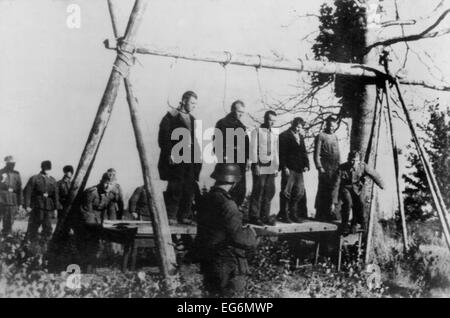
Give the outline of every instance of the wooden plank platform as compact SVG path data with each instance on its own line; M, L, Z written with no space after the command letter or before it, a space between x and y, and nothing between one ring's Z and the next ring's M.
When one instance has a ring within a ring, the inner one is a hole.
M305 218L302 223L293 223L289 224L277 222L275 226L264 226L248 225L254 228L258 235L264 236L265 235L275 235L292 234L333 232L337 231L338 227L337 223L322 222ZM117 229L124 228L122 229L137 228L137 236L148 236L153 235L153 230L150 221L113 220L115 221L105 220L103 225L105 229ZM197 231L196 225L176 225L170 227L172 235L183 234L196 235Z

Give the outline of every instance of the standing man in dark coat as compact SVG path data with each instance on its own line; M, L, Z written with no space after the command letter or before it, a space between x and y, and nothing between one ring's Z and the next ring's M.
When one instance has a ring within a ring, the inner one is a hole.
M139 220L147 221L151 221L150 210L148 206L146 191L144 185L136 188L129 200L128 205L128 210L134 219Z
M335 133L337 126L336 118L330 116L326 119L325 128L315 139L314 162L319 174L318 183L318 189L315 202L316 214L316 219L324 221L328 221L336 219L331 210L332 198L332 192L335 184L336 172L338 170L340 163L340 153L338 139Z
M257 246L258 242L254 230L250 227L244 228L242 222L243 216L230 194L231 189L240 181L240 167L236 164L224 164L218 163L211 177L217 181L205 198L203 207L199 212L198 218L197 243L201 271L204 277L205 289L214 297L232 297L241 296L245 290L246 276L249 272L246 255L246 251Z
M59 201L61 205L58 210L58 220L61 220L63 217L63 212L67 204L70 192L70 189L72 177L74 170L72 166L71 165L67 165L63 167L63 178L57 182Z
M309 160L302 132L304 124L304 119L297 117L293 120L290 128L280 134L279 141L279 145L280 169L282 173L280 197L280 211L277 219L285 223L300 222L302 218L307 218L306 193L304 182L303 173L309 170Z
M6 235L11 233L14 217L17 213L22 202L22 187L21 178L19 172L15 170L15 159L11 156L7 156L5 159L5 167L0 170L0 221L3 221L3 229L2 233Z
M111 220L121 220L123 216L124 208L123 192L120 185L117 181L116 171L114 168L110 168L105 172L108 174L111 181L111 186L110 191L114 198L109 204L107 213L105 216L106 219Z
M41 164L41 172L38 174L31 177L28 182L24 190L25 203L25 207L29 215L27 237L31 242L37 238L39 228L42 226L42 235L44 239L49 239L52 233L52 226L51 219L56 217L56 212L60 207L58 190L56 181L53 177L49 175L52 165L50 161L43 161Z
M114 199L114 195L112 192L112 181L110 175L106 173L104 173L99 184L88 189L83 192L81 203L79 207L80 213L78 213L74 228L77 247L80 255L79 263L84 271L91 272L96 263L96 255L99 247L100 231L104 219L110 204Z
M341 165L338 170L333 192L333 204L331 208L333 211L339 199L342 200L343 204L341 212L342 217L341 230L343 234L348 234L350 230L348 224L351 209L353 213L351 231L355 233L359 226L360 230L365 230L366 226L366 218L364 214L364 204L362 200L361 195L364 184L364 179L367 177L371 178L381 189L384 189L384 184L379 174L361 161L361 154L357 151L353 151L349 153L347 162Z
M248 165L249 159L249 139L246 132L247 128L240 120L245 112L245 105L241 100L237 100L232 103L230 113L216 123L216 129L219 129L222 135L222 158L218 158L219 162L226 163L237 163L241 170L241 178L239 183L234 188L230 194L233 198L238 206L241 206L245 199L246 193L246 171L250 169ZM234 158L229 158L227 152L232 154ZM215 149L216 155L220 155L217 151L216 147ZM217 140L216 134L213 139ZM227 139L227 130L229 131ZM229 134L233 131L233 135Z
M199 144L195 137L195 119L191 114L197 103L197 95L191 91L187 91L182 96L179 108L169 112L164 116L160 124L158 139L159 146L161 150L158 165L159 174L161 179L168 181L167 189L164 194L165 202L170 225L174 225L178 223L187 224L193 224L192 206L194 195L195 183L199 180L199 176L202 165L202 161ZM172 153L174 146L179 149ZM175 140L172 139L172 134L175 130L174 136Z

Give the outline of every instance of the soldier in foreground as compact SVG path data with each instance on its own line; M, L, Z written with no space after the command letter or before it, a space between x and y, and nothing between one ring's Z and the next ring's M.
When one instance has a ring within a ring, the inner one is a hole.
M91 272L96 263L96 256L99 247L100 231L104 218L110 204L114 199L114 194L112 193L111 178L109 174L104 173L101 180L98 185L92 187L84 191L80 207L80 212L78 215L78 219L74 227L77 249L79 251L80 257L79 263L81 266L83 271Z
M147 199L146 191L144 185L136 188L129 200L128 205L128 210L129 212L135 220L151 221L150 210L148 206Z
M258 242L255 231L250 227L244 228L242 222L243 216L229 193L241 180L239 164L222 164L218 163L211 177L217 181L205 198L204 204L198 215L198 231L197 242L201 271L204 277L204 284L207 291L214 297L226 297L241 296L245 289L246 277L248 273L248 265L246 255L246 251L257 246Z
M63 178L57 182L58 191L60 206L58 210L58 220L61 220L63 217L63 211L67 204L69 196L72 177L74 170L72 166L68 165L67 165L63 167Z
M31 242L37 238L39 228L42 226L42 235L44 239L49 239L52 233L52 226L51 219L56 217L56 211L60 208L59 197L56 180L48 174L52 167L51 162L47 160L41 163L41 172L38 174L31 177L28 182L24 190L25 204L26 211L30 213L28 224L27 237Z
M15 159L11 156L7 156L5 159L5 167L0 170L0 221L3 221L3 230L2 232L5 236L11 232L15 214L17 214L19 207L22 203L22 189L21 178L19 172L15 170Z
M350 212L351 209L353 213L351 232L355 233L358 229L365 231L365 225L364 204L361 197L365 177L369 177L382 189L384 189L384 185L383 181L377 172L368 167L365 163L361 161L361 154L357 151L353 151L349 153L347 162L343 164L339 167L332 195L333 197L333 203L331 207L333 211L340 198L343 203L341 214L342 215L341 230L344 235L348 234L350 231L348 224Z

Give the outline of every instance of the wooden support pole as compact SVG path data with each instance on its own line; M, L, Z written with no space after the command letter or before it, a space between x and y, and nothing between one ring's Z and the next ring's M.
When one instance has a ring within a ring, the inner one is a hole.
M371 148L371 153L373 150L373 165L374 169L377 169L377 164L379 141L380 139L381 123L383 111L383 99L384 95L379 93L380 89L377 87L376 101L375 106L374 115L374 128L373 133L375 141L375 144L372 143ZM366 240L365 257L365 264L369 264L372 248L372 244L374 228L375 220L375 194L377 190L375 186L374 182L372 182L369 215L368 224L368 228ZM369 163L369 160L366 161Z
M399 85L397 81L395 81L394 84L395 85L398 97L401 104L409 127L417 150L419 157L424 168L427 179L436 209L442 226L445 239L449 249L450 249L450 222L447 210L441 194L430 163L427 157L426 153L421 144L418 138L415 128L408 110L402 96Z
M149 162L145 145L142 134L142 126L138 110L138 103L133 91L132 85L129 76L124 78L124 83L127 95L127 99L129 107L131 119L143 174L144 183L147 199L147 203L150 208L153 231L155 237L155 241L158 252L161 272L164 277L168 277L174 269L176 264L176 257L171 238L171 233L164 204L157 204L156 196L152 182ZM118 32L118 19L116 10L114 5L113 0L108 0L108 5L110 12L114 35L117 39L120 35Z
M153 45L144 45L146 46L136 45L136 53L175 58L186 59L184 60L218 63L224 65L235 65L271 69L300 72L313 72L325 74L334 74L372 78L386 76L385 72L377 67L371 67L361 64L303 60L302 59L292 60L269 57L259 55L239 54L233 54L227 51L219 52L203 52L197 53L193 52L181 51L177 48L159 48ZM104 42L106 49L116 49L116 41L112 39L106 39Z
M130 65L128 60L122 56L118 54L116 58L106 87L102 98L92 127L80 159L74 178L72 182L67 205L65 209L64 218L58 224L52 238L53 243L57 246L61 235L68 229L68 221L73 211L74 203L82 192L86 184L101 141L110 118L120 84L123 75L128 72ZM135 4L131 13L124 39L127 43L133 44L142 19L143 14L148 3L148 0L136 0Z
M402 232L404 248L406 251L408 248L408 240L406 224L406 220L404 208L403 199L400 187L401 177L399 170L398 153L398 149L394 134L394 128L393 123L392 112L390 104L389 83L385 81L384 92L386 98L386 102L388 117L389 134L392 148L394 165L396 181L396 192L402 227Z
M170 276L175 268L176 262L176 257L171 237L171 233L166 210L165 205L160 202L160 204L157 204L156 196L152 182L149 161L146 154L146 149L142 135L142 125L138 113L138 104L133 92L132 86L129 78L125 78L125 86L127 94L127 98L138 151L143 174L145 189L147 197L147 203L150 208L153 231L154 232L156 245L158 251L161 271L164 277Z

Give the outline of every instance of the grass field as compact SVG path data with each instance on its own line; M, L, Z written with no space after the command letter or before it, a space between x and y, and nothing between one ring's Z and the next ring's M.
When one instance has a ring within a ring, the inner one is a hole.
M332 257L324 257L317 266L312 266L314 247L311 243L288 240L264 240L256 251L252 252L250 256L251 273L249 277L245 297L297 297L301 298L322 297L450 297L450 253L446 245L432 229L432 224L426 223L411 229L412 243L408 252L404 253L397 235L388 232L383 242L384 256L376 260L380 270L380 285L373 284L374 272L367 272L362 263L349 257L344 259L343 271L337 272ZM94 274L82 276L80 289L70 289L67 284L68 273L48 273L43 255L45 247L35 242L25 245L23 231L26 224L18 222L13 236L0 238L0 297L191 297L206 297L202 287L202 278L197 264L190 263L180 254L180 266L171 291L165 288L155 268L155 264L149 261L153 251L145 249L140 251L137 271L124 273L120 272L121 255L105 247L99 255L101 265ZM352 246L348 252L352 255ZM331 247L330 255L334 255Z

